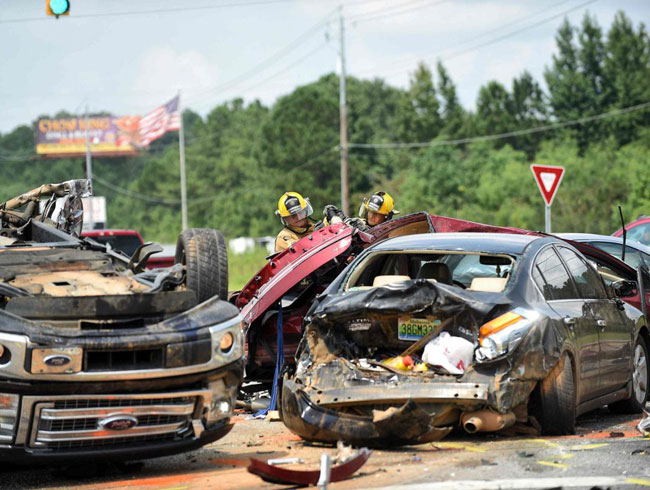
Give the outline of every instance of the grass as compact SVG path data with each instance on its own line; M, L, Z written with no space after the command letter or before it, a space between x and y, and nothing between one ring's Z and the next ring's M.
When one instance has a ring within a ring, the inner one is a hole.
M228 257L229 285L228 287L229 291L237 291L241 289L266 262L265 257L268 256L268 252L265 248L257 247L253 251L238 255L229 250Z

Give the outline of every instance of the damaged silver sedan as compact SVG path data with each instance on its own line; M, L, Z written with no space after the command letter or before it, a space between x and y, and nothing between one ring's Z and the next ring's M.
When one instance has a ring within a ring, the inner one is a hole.
M559 239L529 235L443 233L392 238L366 250L330 285L306 315L305 330L293 371L285 376L282 393L282 419L289 429L305 439L326 442L343 441L366 445L392 445L421 443L440 439L460 425L468 432L510 430L551 434L574 433L576 416L606 404L613 410L640 412L647 399L649 334L643 313L618 298L633 293L634 284L623 281L606 286L599 274L575 248Z

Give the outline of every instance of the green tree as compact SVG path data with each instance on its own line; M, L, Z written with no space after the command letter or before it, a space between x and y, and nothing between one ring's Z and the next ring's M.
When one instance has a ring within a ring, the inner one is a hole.
M460 136L464 122L465 113L460 103L456 92L456 88L447 71L441 61L437 61L438 86L437 90L441 100L442 117L444 126L441 132L448 137L456 137Z

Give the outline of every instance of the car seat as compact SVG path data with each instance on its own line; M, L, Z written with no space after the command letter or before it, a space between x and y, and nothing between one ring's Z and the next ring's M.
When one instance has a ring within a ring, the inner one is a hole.
M432 279L442 283L452 285L452 276L449 267L444 263L432 261L429 261L422 264L417 274L417 279Z

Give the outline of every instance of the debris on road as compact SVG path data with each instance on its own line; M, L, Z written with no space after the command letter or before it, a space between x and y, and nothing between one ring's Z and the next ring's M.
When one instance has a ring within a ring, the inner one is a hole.
M637 429L642 433L644 437L646 437L650 436L650 412L644 410L642 419L641 420L637 426Z
M247 469L250 473L257 475L267 482L282 484L311 485L322 484L320 479L322 470L297 470L275 466L255 458L251 458L250 463ZM349 478L365 464L372 452L366 448L361 448L356 454L337 466L331 467L328 482L335 482L345 480Z

